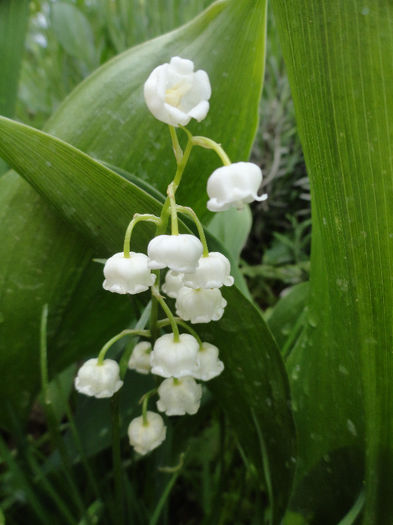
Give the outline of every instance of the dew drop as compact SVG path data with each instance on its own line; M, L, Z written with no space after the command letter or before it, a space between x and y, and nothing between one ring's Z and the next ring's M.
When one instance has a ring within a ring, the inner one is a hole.
M357 436L357 430L355 425L352 420L348 419L347 420L347 427L348 431L354 436Z

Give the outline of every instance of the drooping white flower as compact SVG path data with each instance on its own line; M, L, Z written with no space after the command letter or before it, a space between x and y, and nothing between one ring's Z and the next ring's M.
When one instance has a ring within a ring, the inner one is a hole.
M217 376L220 375L224 368L224 364L218 357L219 351L217 347L207 342L203 342L199 350L199 358L200 364L198 369L193 375L194 378L204 381L208 381Z
M97 358L92 358L84 363L79 370L75 379L75 387L77 391L88 396L92 396L98 398L106 398L110 397L122 387L124 381L121 381L119 373L119 366L116 361L109 359L104 359L103 363L100 365Z
M191 334L180 334L179 341L175 342L173 333L162 335L157 339L155 343L150 357L151 361L152 373L166 378L171 377L179 378L192 375L198 369L199 365L198 353L199 345L196 339Z
M150 363L151 343L147 341L141 341L135 345L128 363L128 368L136 371L142 374L148 374L151 368Z
M159 411L164 412L168 416L175 416L188 414L193 415L198 411L202 394L202 388L192 377L188 376L180 379L172 378L165 379L158 388L159 399L157 402L157 407Z
M163 292L168 296L172 298L176 298L179 290L183 285L184 287L183 280L183 275L184 274L170 270L166 273L164 285L163 283L162 287Z
M180 289L175 303L177 315L186 321L189 321L194 324L201 323L207 323L211 321L218 321L223 315L225 306L227 305L227 301L223 298L219 288L209 289L193 289L188 287L184 287Z
M103 283L103 288L114 293L125 294L136 294L145 291L154 284L156 277L151 271L148 265L148 258L145 254L130 252L130 258L125 258L123 252L118 252L107 260L104 267L104 273L105 279Z
M143 415L132 420L128 428L128 434L130 445L134 447L135 451L142 455L144 455L156 448L165 440L166 434L166 429L162 417L158 414L147 410L146 417L146 425L143 421Z
M203 248L202 244L198 238L189 234L180 234L178 235L161 235L157 236L151 240L148 246L148 255L150 260L148 264L150 269L161 269L167 267L172 270L179 272L193 272L197 267L199 259L203 252Z
M209 198L207 205L208 209L215 212L224 211L232 207L241 209L245 203L249 203L255 200L260 201L267 199L267 195L258 196L257 193L262 181L262 173L260 168L255 164L247 162L238 162L216 169L210 176L207 183L207 191Z
M224 255L218 252L210 252L207 257L202 256L199 260L199 264L194 273L185 273L183 278L184 286L196 289L201 288L209 289L210 288L218 288L224 285L229 286L233 285L234 279L230 274L230 262Z
M174 56L170 61L155 68L146 81L144 87L144 95L146 104L153 115L159 120L172 126L187 125L192 117L201 122L206 116L209 109L209 101L211 94L211 87L207 73L202 70L194 71L194 63L190 60Z

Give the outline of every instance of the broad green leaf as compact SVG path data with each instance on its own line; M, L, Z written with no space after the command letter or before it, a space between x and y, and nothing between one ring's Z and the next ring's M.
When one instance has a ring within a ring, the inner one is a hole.
M51 119L48 130L99 157L147 179L161 190L174 171L175 164L169 155L169 136L165 126L150 117L142 99L142 86L148 74L156 64L180 53L191 58L197 56L196 65L209 71L215 95L212 100L210 115L201 131L211 125L216 139L229 137L230 151L240 158L246 158L254 134L263 70L265 19L265 0L247 0L240 4L233 0L225 0L215 4L202 15L182 28L124 53L99 69L74 92ZM104 294L99 283L101 270L91 260L94 256L110 256L109 250L97 253L85 239L68 228L51 207L47 206L28 185L13 173L0 179L1 217L0 230L2 261L7 273L2 274L0 311L2 317L0 347L3 369L9 370L8 378L2 381L2 400L6 399L20 409L28 407L32 395L38 385L37 366L24 366L38 355L38 326L43 304L48 303L52 318L48 320L52 330L49 343L52 354L49 359L54 371L65 365L72 356L89 354L126 321L127 309L124 302ZM187 178L204 186L199 167L203 165L201 158L210 158L216 163L211 152L192 152L195 159L192 170L187 170ZM193 202L203 199L203 195L188 187L187 191ZM224 44L224 38L237 43L233 49ZM55 348L54 341L60 341L60 351ZM227 110L236 106L236 116ZM223 130L222 135L215 132L218 128ZM0 420L5 417L3 410Z
M257 125L257 109L261 91L264 66L265 12L265 0L219 0L190 24L127 51L104 65L80 85L67 99L48 123L47 130L92 156L124 169L151 184L164 193L173 176L175 167L174 160L167 154L170 142L166 125L154 119L146 108L143 97L143 84L154 67L169 60L171 56L177 55L194 60L196 69L202 68L208 72L213 92L208 116L203 122L190 124L190 130L195 134L206 135L223 144L233 161L247 159ZM185 182L179 190L179 200L206 215L206 179L220 163L214 153L196 149L192 155Z
M50 203L76 228L92 240L95 246L110 253L121 250L125 231L132 216L131 212L160 214L164 197L153 189L153 196L148 193L150 185L136 178L136 185L75 148L49 135L11 120L0 117L0 154L17 170L25 177L28 182L47 198ZM155 228L151 223L135 229L133 236L133 244L139 251L145 250ZM239 287L245 287L244 280L233 258L232 263L232 272ZM220 244L207 232L207 238L213 250L223 251ZM183 231L191 232L187 225L194 226L187 218L187 223L180 222ZM94 199L91 198L91 188L94 188ZM112 213L103 213L103 210L113 210ZM135 178L121 170L124 175ZM85 188L81 191L82 180Z
M277 347L260 313L236 288L232 288L222 291L228 302L224 319L219 323L213 323L199 329L204 338L219 347L226 366L226 372L213 383L213 389L232 422L244 449L259 469L264 472L269 495L272 515L272 523L278 523L285 509L290 489L293 469L294 433L289 405L286 373ZM0 154L22 175L49 200L64 217L86 234L98 246L103 245L112 252L121 249L124 232L133 211L159 213L160 207L159 202L130 182L71 146L44 133L4 118L0 118ZM132 241L135 251L144 250L153 231L151 227L141 225Z
M392 270L393 250L393 185L392 180L393 136L393 102L390 92L393 81L393 4L388 0L373 2L310 0L272 0L295 104L298 127L312 186L313 234L309 313L311 321L301 342L291 354L289 361L300 446L299 451L298 487L306 475L318 472L320 483L314 482L314 497L329 495L331 504L326 513L314 514L314 523L337 523L350 508L365 482L364 525L389 524L393 514L392 482L393 472L393 364L392 341L393 290ZM310 511L305 495L298 489L295 500L306 510ZM347 473L340 479L330 474L338 468ZM343 486L347 492L346 498L341 497ZM364 481L362 476L363 461L365 465Z

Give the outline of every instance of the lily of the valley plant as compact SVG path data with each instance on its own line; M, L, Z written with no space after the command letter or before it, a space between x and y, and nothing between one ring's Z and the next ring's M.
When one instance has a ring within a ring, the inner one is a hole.
M123 249L105 262L103 287L113 293L134 295L150 289L153 300L160 305L163 315L160 319L152 315L149 330L126 329L113 337L104 345L96 359L90 359L80 368L75 381L75 387L81 393L99 398L110 397L123 386L117 362L105 356L114 343L124 336L131 335L140 337L129 360L129 368L143 374L153 374L162 380L158 387L146 393L142 398L142 414L130 422L128 429L130 443L139 454L145 454L156 448L165 440L166 428L162 415L147 409L152 397L157 395L156 408L167 416L193 415L198 411L203 393L201 382L209 381L223 372L224 366L219 356L220 349L207 341L202 341L197 332L190 324L208 323L219 320L224 316L227 303L220 290L224 286L232 286L234 282L229 261L222 253L209 251L202 225L193 209L183 206L175 200L193 145L214 150L224 165L213 172L207 182L208 210L223 211L231 207L240 208L246 203L265 199L267 195L257 196L263 174L257 165L246 162L232 163L222 147L210 138L192 135L185 127L192 118L201 121L208 114L211 89L208 74L202 70L195 71L191 60L174 56L169 62L154 69L145 83L144 94L147 107L158 120L168 124L177 166L173 180L168 186L166 199L159 216L151 214L134 214L125 233ZM156 236L148 243L147 254L132 252L132 234L136 224L148 221L156 225ZM198 235L179 233L178 213L187 214L195 223ZM178 127L186 134L187 143L183 152L177 134ZM175 300L175 316L168 301L163 294ZM166 271L164 279L160 270Z

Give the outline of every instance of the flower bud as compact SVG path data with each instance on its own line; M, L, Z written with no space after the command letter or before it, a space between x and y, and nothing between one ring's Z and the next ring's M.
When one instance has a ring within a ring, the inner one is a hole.
M208 381L217 376L220 375L224 368L224 364L218 357L219 351L217 347L207 342L203 342L198 352L200 364L197 370L193 375L194 378L204 381Z
M165 440L166 434L166 429L162 417L158 414L147 410L146 417L146 423L143 422L143 415L132 420L128 428L128 433L130 444L138 454L144 455L156 448Z
M151 343L147 341L142 341L135 345L128 363L128 368L136 371L142 374L148 374L151 368L150 363Z
M146 81L144 87L144 95L146 104L153 115L159 120L172 126L187 125L192 117L201 122L206 116L209 109L209 99L211 95L211 88L207 73L202 70L194 71L194 62L178 57L172 57L170 63L163 64L155 68Z
M121 294L136 294L145 291L154 284L156 277L151 271L148 266L148 257L144 254L131 252L129 258L124 257L124 252L118 252L107 260L104 267L104 273L105 279L102 286L108 291Z
M166 267L178 272L193 272L197 267L199 259L203 252L202 244L198 238L189 234L181 234L177 235L160 235L152 239L148 246L148 255L150 260L148 264L150 269L161 269Z
M176 298L178 293L179 289L184 286L183 281L183 274L170 270L166 274L164 283L162 287L163 292L168 296L172 298Z
M201 323L206 323L219 320L223 315L225 306L227 305L227 301L223 298L219 288L209 289L195 289L184 287L179 290L178 296L175 303L177 315L186 321L189 321L194 324Z
M124 381L121 381L119 373L119 366L116 361L106 358L100 366L97 358L92 358L84 363L79 370L75 379L75 387L77 391L88 396L92 396L98 398L106 398L110 397L122 387Z
M234 282L234 278L230 274L230 262L224 255L218 252L210 252L207 257L202 256L199 260L199 264L194 273L185 273L183 278L184 286L196 289L201 288L207 289L212 288L218 288L224 285L227 286L232 286Z
M157 407L159 411L164 412L168 416L178 416L188 414L193 415L198 411L202 394L202 388L192 377L188 376L180 379L172 378L165 379L158 388L159 398L157 402Z
M257 193L262 181L262 173L260 168L255 164L247 162L238 162L216 169L210 176L207 182L207 192L210 199L207 204L208 209L215 212L227 210L232 207L241 209L245 203L249 203L255 200L260 201L267 199L267 195L258 196Z
M152 373L164 377L177 377L192 376L199 366L198 353L199 345L197 340L191 334L180 334L179 341L174 341L174 333L163 335L156 340L150 359L151 359Z

